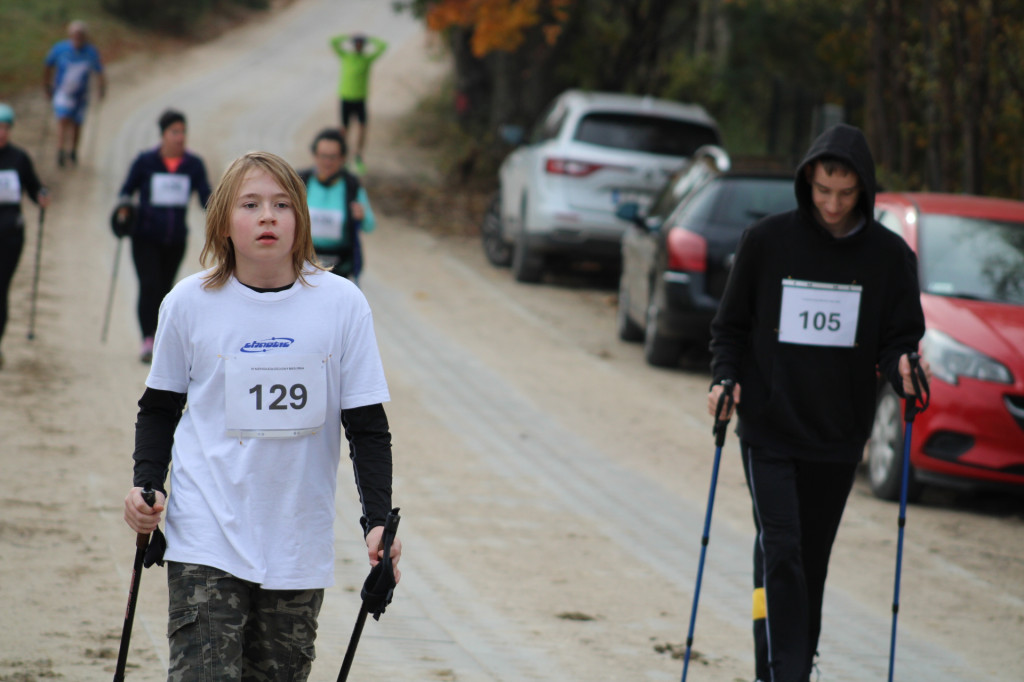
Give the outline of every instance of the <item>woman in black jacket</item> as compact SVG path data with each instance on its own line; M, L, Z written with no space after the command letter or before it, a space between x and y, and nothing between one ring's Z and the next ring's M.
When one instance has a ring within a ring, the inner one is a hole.
M8 316L8 300L9 288L25 243L24 219L21 209L22 194L26 193L41 209L49 205L49 199L35 172L31 159L24 150L10 143L11 132L15 119L14 110L8 105L0 102L0 340L2 340ZM3 366L3 355L0 351L0 370Z
M160 146L140 153L133 163L120 192L119 218L127 220L135 195L139 195L136 217L131 233L133 259L139 280L138 317L142 336L141 361L148 363L151 359L160 303L172 287L185 252L187 241L186 209L192 193L197 193L201 205L205 207L211 193L203 160L186 150L186 123L184 115L174 110L166 110L158 120L161 136Z

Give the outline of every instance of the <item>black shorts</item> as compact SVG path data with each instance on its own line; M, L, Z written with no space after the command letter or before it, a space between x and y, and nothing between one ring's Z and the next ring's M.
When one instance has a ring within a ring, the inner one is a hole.
M365 100L344 100L340 100L341 122L343 127L349 126L352 117L355 117L361 125L366 125L366 105Z

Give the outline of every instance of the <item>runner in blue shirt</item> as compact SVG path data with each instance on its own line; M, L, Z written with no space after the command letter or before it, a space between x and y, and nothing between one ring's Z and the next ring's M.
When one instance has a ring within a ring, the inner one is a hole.
M69 39L58 42L52 47L45 60L44 85L47 95L51 99L58 122L58 165L63 167L68 159L77 166L77 151L81 127L83 123L88 102L89 75L93 72L97 73L98 92L101 99L105 96L106 81L99 52L88 40L86 24L80 21L72 21L68 27Z

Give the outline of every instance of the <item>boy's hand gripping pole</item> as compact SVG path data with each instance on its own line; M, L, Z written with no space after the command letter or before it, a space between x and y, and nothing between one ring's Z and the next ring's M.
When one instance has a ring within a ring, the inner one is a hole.
M132 629L144 559L150 538L150 534L138 533L136 540L136 552L133 567L128 600L117 662L114 675L113 682L122 682L125 678L125 671L131 633ZM145 502L151 507L155 504L156 498L155 492L147 485L142 492L142 496Z
M357 646L368 614L372 612L376 621L391 602L395 585L394 568L390 554L391 548L396 535L400 517L398 508L394 508L387 515L381 540L383 556L380 562L372 568L364 584L361 594L363 600L337 680L343 682L347 680Z
M681 681L686 682L694 635L695 624L707 547L709 543L710 527L722 449L725 440L729 418L734 405L733 393L735 386L735 381L728 379L721 381L723 389L716 405L714 431L716 447L702 538L699 565L693 599Z
M898 521L898 537L893 599L888 682L893 682L894 670L902 559L910 467L910 453L913 423L917 414L927 409L930 403L930 390L926 374L920 366L920 357L918 353L912 353L908 355L911 382L914 389L914 395L905 397L904 413L905 427L899 516Z

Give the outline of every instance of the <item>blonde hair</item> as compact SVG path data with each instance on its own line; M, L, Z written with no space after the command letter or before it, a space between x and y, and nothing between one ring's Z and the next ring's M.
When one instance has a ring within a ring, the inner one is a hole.
M219 288L229 280L236 268L235 253L230 237L231 219L235 203L245 179L250 172L259 171L267 173L286 193L295 216L295 233L292 251L292 262L294 274L302 284L308 284L304 276L322 268L317 261L313 247L305 186L292 167L281 158L271 153L258 151L248 153L238 158L229 166L207 203L206 230L205 244L200 255L200 262L203 267L213 264L212 270L204 276L203 288Z

